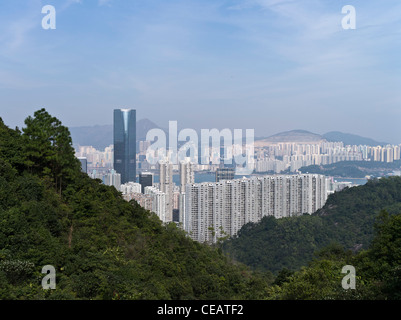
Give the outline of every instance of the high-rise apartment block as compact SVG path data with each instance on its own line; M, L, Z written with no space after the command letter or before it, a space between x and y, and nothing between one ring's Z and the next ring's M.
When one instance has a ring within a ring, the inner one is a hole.
M185 188L186 184L190 184L195 182L194 169L194 163L190 162L190 158L186 158L185 160L181 161L179 165L180 183L180 192L185 192Z
M170 162L166 160L167 161L159 161L160 191L166 194L166 215L165 222L173 221L173 191L174 187L173 180L173 166Z
M185 195L185 211L182 223L184 228L194 240L201 242L215 243L219 238L227 235L232 236L236 234L244 224L251 222L258 222L265 216L272 216L279 218L300 215L306 213L310 214L323 207L327 199L326 182L326 177L322 175L302 174L304 175L288 175L264 176L231 180L225 180L213 183L187 184Z
M113 186L118 190L122 189L121 188L121 175L114 170L112 168L109 173L105 174L104 177L103 181L105 185L112 186Z
M160 219L163 222L168 222L172 221L172 212L171 215L171 221L169 215L168 217L167 206L167 196L165 193L154 187L146 187L145 190L145 195L149 196L151 199L151 207L152 205L151 211L155 213Z

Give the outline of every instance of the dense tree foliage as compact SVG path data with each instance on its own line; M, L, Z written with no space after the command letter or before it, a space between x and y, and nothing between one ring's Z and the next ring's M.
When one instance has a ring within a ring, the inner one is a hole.
M299 170L300 172L305 173L310 173L321 174L329 176L348 178L364 178L367 176L381 177L391 173L396 170L400 170L401 166L401 159L393 162L363 161L342 161L330 164L324 165L313 165L302 167Z
M157 216L141 208L135 201L126 202L115 188L103 185L99 180L93 180L80 171L79 162L75 159L69 130L42 108L26 121L23 131L10 129L0 120L0 299L400 299L401 285L401 210L401 178L392 178L370 181L364 186L348 189L330 196L325 206L313 215L280 219L266 217L260 223L245 225L237 238L224 241L221 245L211 246L193 241L173 223L163 225ZM44 290L40 284L44 276L41 272L44 265L55 266L57 286L56 290ZM345 290L341 285L344 276L341 272L343 265L353 265L356 270L356 289ZM241 262L249 264L253 270Z
M26 119L24 131L8 129L0 120L0 299L7 299L259 299L264 297L270 279L268 273L256 274L243 265L233 263L217 249L193 241L173 223L164 226L156 215L144 210L135 202L127 203L114 187L105 186L98 180L93 180L80 171L79 161L75 158L68 129L43 109ZM44 275L40 271L45 264L55 266L57 278L57 290L43 290L41 284Z
M272 287L268 289L268 299L299 300L401 300L401 215L389 215L386 211L382 211L375 224L375 236L369 249L355 254L339 245L331 245L317 253L316 257L306 266L297 271L292 273L285 269L280 273ZM352 266L355 271L355 288L344 289L342 285L346 273L342 273L343 266Z

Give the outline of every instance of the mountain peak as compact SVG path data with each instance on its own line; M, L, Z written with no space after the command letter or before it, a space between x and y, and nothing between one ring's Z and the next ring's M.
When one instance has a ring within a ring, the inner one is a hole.
M257 142L262 143L276 143L295 142L299 143L303 142L308 143L318 142L324 140L325 140L322 136L305 130L297 129L298 130L294 130L282 132L276 134L262 139Z
M109 125L99 125L76 127L71 127L70 131L74 146L92 146L98 150L102 150L109 146L109 145L113 144L113 124ZM154 128L160 128L157 124L146 118L137 121L136 125L137 137L137 141L145 140L148 131Z
M383 142L379 142L372 139L353 134L340 132L338 131L332 131L323 135L323 136L327 141L332 142L342 141L345 145L366 145L371 146L386 145L389 143Z

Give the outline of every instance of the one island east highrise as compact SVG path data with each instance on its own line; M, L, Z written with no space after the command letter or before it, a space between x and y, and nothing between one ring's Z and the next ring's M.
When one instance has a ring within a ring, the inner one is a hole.
M136 181L136 110L132 109L115 109L114 112L114 170L121 175L121 183L134 182Z

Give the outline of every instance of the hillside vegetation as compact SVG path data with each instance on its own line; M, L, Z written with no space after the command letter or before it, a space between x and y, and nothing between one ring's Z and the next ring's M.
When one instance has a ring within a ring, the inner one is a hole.
M226 242L224 249L238 260L248 263L254 270L224 255L218 246L210 246L193 241L173 223L163 225L157 216L141 208L135 201L126 202L115 188L103 185L100 180L93 180L80 171L80 162L75 158L69 130L42 108L26 119L23 131L10 129L0 120L0 299L84 299L110 300L115 299L211 299L400 299L401 288L401 251L400 178L392 178L369 182L366 186L346 190L330 197L326 206L316 214L279 220L267 217L259 224L245 225L238 238ZM56 271L56 290L43 290L41 283L44 276L41 272L44 265L53 265ZM343 265L353 265L356 270L356 288L346 290L342 287Z
M300 172L307 173L321 174L329 176L349 178L364 178L367 176L381 177L393 172L393 171L401 169L401 160L398 160L391 163L384 162L368 161L345 161L337 162L332 164L324 165L314 165L302 167L299 170Z
M0 120L0 299L229 299L256 299L264 297L267 280L262 276L249 271L245 266L233 264L215 248L192 241L174 224L163 225L156 215L144 210L135 202L125 202L115 188L103 185L99 180L93 180L80 171L80 162L75 158L68 129L43 109L26 119L23 131L9 129ZM56 290L42 290L41 281L44 276L41 272L44 265L55 266L57 278Z

